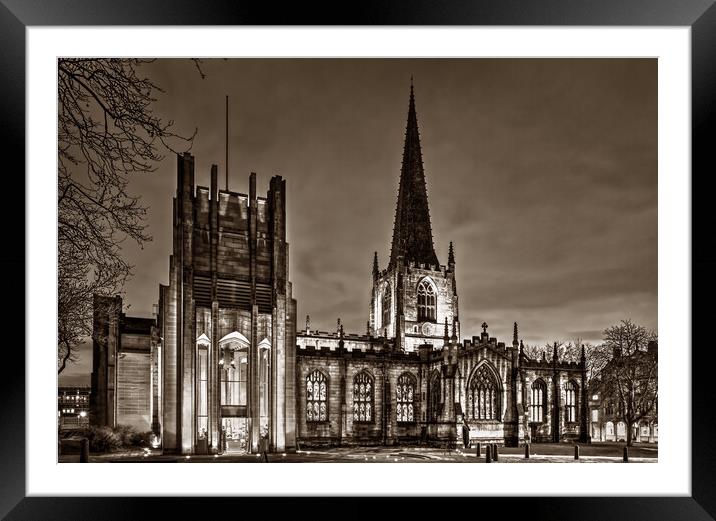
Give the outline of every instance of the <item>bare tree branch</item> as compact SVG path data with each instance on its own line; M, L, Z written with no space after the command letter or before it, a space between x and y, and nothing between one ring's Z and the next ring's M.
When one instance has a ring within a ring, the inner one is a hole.
M187 137L173 132L171 121L164 122L153 113L152 106L162 89L139 73L143 64L153 60L133 59L59 59L58 65L58 372L77 360L76 348L81 340L91 335L93 294L119 294L134 268L121 256L121 244L129 239L141 246L152 239L146 229L147 208L141 205L139 197L128 192L129 177L153 172L165 149L172 152L190 150L195 134ZM204 78L198 60L194 63Z

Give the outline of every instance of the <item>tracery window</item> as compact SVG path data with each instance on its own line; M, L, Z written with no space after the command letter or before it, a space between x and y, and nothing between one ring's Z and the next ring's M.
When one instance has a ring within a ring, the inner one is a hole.
M372 422L374 410L373 404L374 386L373 378L366 372L364 371L359 373L354 377L353 388L353 418L354 422Z
M418 315L418 321L436 321L436 294L434 286L427 279L423 279L418 285L417 291L418 303L417 307Z
M414 412L414 403L416 383L415 377L409 373L405 373L399 377L397 384L396 391L397 405L396 414L398 422L411 422L415 421Z
M321 371L315 370L306 377L306 420L309 422L323 422L327 421L327 381L326 377Z
M531 389L530 420L532 422L544 422L544 414L546 407L546 385L543 380L538 379L533 382Z
M471 419L484 420L495 420L499 419L499 388L492 372L483 363L474 374L468 386L468 414Z
M392 299L391 290L391 286L387 283L383 291L381 306L381 325L384 327L390 324L391 320Z
M568 422L576 422L576 391L577 387L575 383L570 380L565 387L566 394L565 401L565 420Z

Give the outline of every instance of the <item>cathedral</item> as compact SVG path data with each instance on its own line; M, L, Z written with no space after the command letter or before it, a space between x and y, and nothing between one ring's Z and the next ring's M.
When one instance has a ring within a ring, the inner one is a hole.
M456 263L452 242L442 265L434 248L414 93L411 85L405 138L390 256L383 268L374 253L369 308L365 333L346 333L339 320L334 331L313 331L307 315L304 329L298 330L295 301L289 277L289 245L286 240L286 181L279 176L272 177L265 197L257 195L255 174L250 174L248 194L218 189L216 165L211 168L211 187L194 186L194 157L187 153L178 156L177 187L173 208L173 252L169 259L169 285L160 285L155 319L125 317L120 297L95 296L91 422L101 425L129 424L142 431L151 431L165 453L198 454L292 450L307 446L443 444L456 440L463 424L467 424L471 441L513 446L531 442L589 441L585 352L578 363L559 360L556 347L550 358L533 359L525 355L515 322L511 344L492 338L484 321L480 335L461 340Z

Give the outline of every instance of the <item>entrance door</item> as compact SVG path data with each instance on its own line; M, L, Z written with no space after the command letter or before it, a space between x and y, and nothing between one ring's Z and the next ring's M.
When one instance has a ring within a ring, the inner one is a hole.
M222 417L222 436L224 443L223 451L226 453L244 453L248 452L248 420L244 417Z

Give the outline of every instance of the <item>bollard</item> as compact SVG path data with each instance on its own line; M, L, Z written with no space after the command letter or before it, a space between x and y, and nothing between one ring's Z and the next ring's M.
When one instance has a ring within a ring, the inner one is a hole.
M82 438L81 443L80 458L80 462L89 462L89 442L88 438Z
M481 444L482 443L478 442L476 444L476 456L477 458L481 457Z
M492 449L491 451L489 443L486 447L485 456L485 462L487 463L491 463L492 461Z
M530 457L530 445L529 443L525 443L525 447L524 456L525 459L529 459Z
M623 450L623 462L629 462L628 448L626 445Z
M498 446L495 442L495 444L493 444L493 458L495 462L498 462L499 460L499 455Z
M574 447L574 458L575 460L579 460L579 447L580 446L576 445Z

